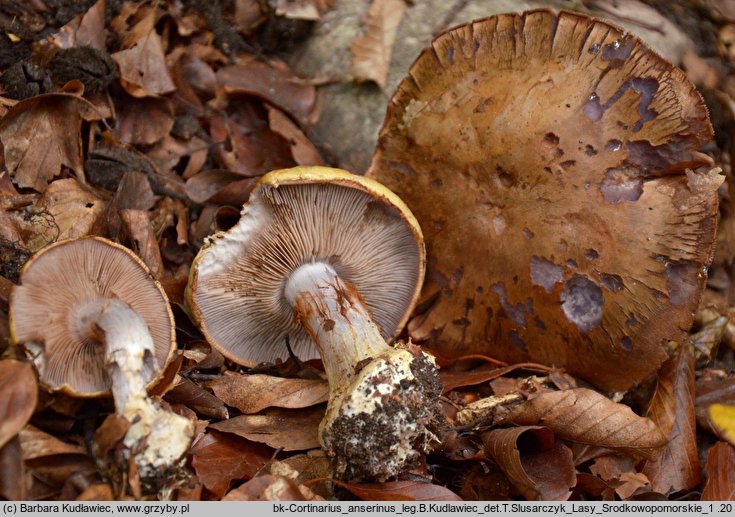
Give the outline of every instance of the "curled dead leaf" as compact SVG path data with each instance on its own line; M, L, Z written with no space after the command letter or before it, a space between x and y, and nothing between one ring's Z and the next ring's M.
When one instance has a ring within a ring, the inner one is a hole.
M8 359L0 361L0 403L0 449L22 430L33 413L37 402L37 382L31 364Z
M701 500L706 501L735 501L735 448L730 444L720 441L715 444L708 452L706 468L706 476L707 480L701 496Z
M406 8L405 0L373 0L365 16L364 22L366 27L365 35L354 40L349 46L352 53L352 64L351 73L357 81L373 81L379 85L381 89L386 89L392 51L398 27Z
M676 355L665 362L659 373L657 386L648 410L648 416L663 432L667 432L667 442L656 459L645 463L642 472L650 481L652 491L667 494L692 488L699 484L701 478L696 439L696 425L694 409L694 394L695 386L694 359L685 346Z
M541 393L514 409L508 417L510 421L518 425L542 425L552 430L555 436L567 440L610 448L654 460L660 450L666 443L666 437L652 420L636 415L628 406L614 402L601 394L586 388L576 388L571 390Z
M397 481L382 483L368 483L354 484L334 481L334 483L344 488L362 500L371 501L461 501L462 499L450 490L444 487L427 482L413 481Z
M208 382L206 387L212 390L225 404L235 407L244 413L250 414L258 412L268 407L303 408L326 402L328 398L329 389L326 381L303 379L290 379L258 374L248 375L230 373L222 377Z
M547 428L536 426L489 430L481 436L485 448L522 495L529 500L567 500L571 494L571 489L576 483L576 477L572 451L562 443L554 439L554 433Z

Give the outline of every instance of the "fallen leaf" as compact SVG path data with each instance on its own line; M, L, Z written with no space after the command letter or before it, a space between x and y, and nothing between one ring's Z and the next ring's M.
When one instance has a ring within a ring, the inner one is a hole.
M644 473L640 472L626 472L620 476L620 480L621 484L615 490L621 499L625 500L629 499L635 495L639 495L651 491L650 481Z
M114 413L107 417L97 429L93 437L91 449L93 457L95 458L99 465L106 466L111 462L111 453L116 450L124 438L131 424L126 418L118 414Z
M735 501L735 448L731 445L725 442L719 441L708 452L706 467L706 483L702 493L701 500L706 501Z
M120 72L120 82L127 92L134 97L144 97L161 95L175 91L175 86L167 68L161 38L152 27L150 31L135 42L132 47L115 53L110 56L118 64Z
M149 180L144 173L129 170L124 172L113 197L109 203L105 218L111 236L117 238L121 228L122 222L120 218L119 212L126 209L148 210L153 207L157 198L152 191Z
M443 369L439 370L439 377L445 394L456 389L456 388L481 384L501 377L517 370L526 370L547 373L552 369L542 365L531 363L519 363L512 365L499 368L483 367L468 371L453 371Z
M373 81L379 85L381 89L385 89L387 85L387 78L390 65L392 50L395 40L397 30L406 8L405 0L373 0L364 18L366 29L365 35L354 40L349 46L352 53L352 64L351 73L357 81Z
M241 56L235 65L220 68L216 73L216 77L219 84L229 94L243 94L254 95L278 107L289 114L301 123L313 122L317 114L317 95L315 87L302 81L283 62L273 61L266 63L259 60L254 56Z
M20 439L24 461L36 460L58 455L86 455L86 449L82 446L65 442L29 424L20 433Z
M713 403L726 404L735 406L735 375L721 379L701 379L697 381L696 386L695 411L698 423L702 428L713 430L709 418L709 408Z
M0 447L2 447L21 431L28 421L35 410L37 399L37 381L31 364L8 359L0 361L0 392L2 396L0 400Z
M323 165L324 163L315 147L307 138L295 123L280 110L267 105L268 117L270 129L281 136L288 142L291 147L291 153L297 165Z
M111 486L107 483L97 483L87 488L80 494L76 497L76 501L114 501L115 497Z
M192 466L205 487L219 499L223 496L228 489L232 481L252 478L271 458L273 450L263 445L251 442L238 437L216 431L211 431L191 447Z
M465 500L480 501L488 501L511 500L510 494L512 486L507 477L500 469L492 468L482 464L476 464L471 466L467 474L463 476L462 487L459 495Z
M667 494L692 488L699 484L701 479L696 440L696 424L694 410L695 375L694 359L685 346L675 356L667 360L659 371L657 387L648 410L648 417L664 432L669 429L667 436L668 440L661 453L655 460L646 462L641 472L647 476L651 484L651 491Z
M547 428L534 426L491 430L481 435L485 448L514 485L527 500L555 500L564 501L569 498L576 483L576 479L572 451L561 442L555 440L552 432Z
M75 95L63 93L53 93L36 96L19 102L0 120L0 139L4 147L5 164L16 184L24 188L32 188L38 192L43 192L54 177L60 174L62 166L70 168L80 178L84 178L82 162L81 133L82 119L94 109L91 104Z
M182 377L178 383L165 395L165 399L171 402L177 402L185 405L203 415L219 419L227 419L229 416L228 411L221 400L190 380Z
M30 213L22 219L18 219L16 224L24 234L24 240L29 250L35 251L55 241L85 236L91 234L98 217L104 212L106 202L89 188L82 185L74 178L67 178L54 181L49 185Z
M226 205L239 206L243 205L260 178L245 178L241 175L233 172L222 170L208 170L195 175L188 180L185 185L185 190L189 198L196 203L213 203Z
M289 379L258 374L246 375L228 372L225 376L206 383L206 387L213 390L216 396L228 405L234 407L247 414L256 413L268 407L303 408L326 402L329 394L329 389L327 381L302 379Z
M353 484L334 481L334 483L344 488L362 500L371 501L461 501L462 499L450 490L444 487L427 482L411 481L397 481L382 483L369 483Z
M709 417L712 424L722 437L732 444L735 444L735 405L713 404L709 408Z
M170 101L164 98L140 98L119 96L118 115L116 122L117 133L121 141L127 144L150 145L159 141L169 134L174 125L174 117L173 108Z
M252 479L239 487L231 491L221 499L224 501L303 501L307 500L293 481L284 477L265 474Z
M23 461L19 437L15 436L0 447L0 497L10 500L27 500L27 492L25 467Z
M106 51L105 40L105 0L98 0L87 12L72 19L50 38L52 42L60 48L65 49L75 47L89 46L102 51Z
M305 450L319 448L318 427L324 415L324 407L315 407L301 410L287 409L271 409L260 415L242 415L209 425L209 428L238 435L249 440L264 443L273 448L288 451Z
M509 420L518 425L542 425L549 428L561 439L605 447L634 454L649 459L654 459L660 449L666 442L666 438L653 421L635 414L628 406L614 402L606 397L590 389L584 388L577 388L572 390L542 393L519 406L510 413Z
M233 106L232 104L227 116L215 114L210 118L210 132L213 141L223 143L216 146L213 154L223 168L236 172L245 177L254 177L276 169L292 167L296 164L291 156L289 143L282 137L271 130L268 123L267 114L257 99L242 99Z
M136 253L143 261L149 269L152 277L159 280L164 271L164 267L159 246L151 224L149 212L141 210L127 209L118 211L124 226L134 245L133 249Z

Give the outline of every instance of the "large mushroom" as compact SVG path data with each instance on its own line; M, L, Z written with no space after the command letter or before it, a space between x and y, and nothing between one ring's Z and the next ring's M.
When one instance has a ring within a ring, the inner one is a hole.
M431 427L441 389L432 359L410 345L392 347L387 344L401 330L420 291L425 261L423 239L416 220L400 199L375 181L326 167L299 167L266 174L251 194L238 223L228 231L211 237L194 260L188 290L188 302L192 313L209 342L231 360L247 366L289 357L285 339L289 339L294 353L302 359L322 358L330 387L328 409L320 427L320 439L339 476L348 479L387 479L413 460L434 438Z
M423 225L428 250L427 279L416 316L409 322L409 335L446 357L481 353L509 361L535 360L558 365L606 390L625 390L655 371L666 357L665 342L683 338L691 324L712 255L718 212L717 189L723 179L714 171L694 171L713 162L697 150L713 137L704 102L683 74L635 38L602 21L574 13L543 10L495 16L448 30L421 54L391 100L368 176L379 180L402 197Z
M188 449L193 435L193 424L187 419L164 409L147 396L146 388L159 379L175 348L174 320L166 297L161 287L150 275L144 263L127 248L102 238L89 237L63 241L50 245L34 255L21 271L20 284L13 288L10 303L10 331L12 341L38 354L35 360L41 380L51 391L59 391L77 397L100 397L112 393L117 413L131 422L123 442L132 452L141 477L152 478L162 475L177 465Z

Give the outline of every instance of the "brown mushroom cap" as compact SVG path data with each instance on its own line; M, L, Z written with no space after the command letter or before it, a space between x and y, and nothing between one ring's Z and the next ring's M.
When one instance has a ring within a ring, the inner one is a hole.
M288 335L293 352L302 359L319 358L319 353L311 337L300 322L284 291L291 274L303 264L318 262L326 264L356 288L385 339L391 339L402 329L419 294L425 268L425 252L421 232L413 216L400 199L377 182L336 169L324 167L296 167L269 173L262 178L243 209L240 221L228 231L214 236L200 251L193 264L187 294L189 307L207 339L228 358L241 364L250 365L289 357L284 338Z
M428 269L419 312L409 323L410 335L450 358L478 352L509 361L535 360L562 366L600 387L613 390L626 389L657 369L666 356L663 343L682 338L691 323L712 254L718 213L716 190L722 180L716 173L698 174L686 170L712 163L696 150L713 137L704 102L685 76L635 38L606 23L578 14L541 11L496 16L452 29L436 38L432 47L421 54L391 100L369 175L397 192L422 224L427 241Z
M107 298L122 300L144 318L153 339L157 366L161 373L175 347L174 321L166 296L159 284L152 278L143 262L127 248L102 238L87 237L57 242L41 250L26 264L21 273L20 284L13 289L10 302L10 330L13 343L20 344L31 342L41 344L45 350L40 380L55 391L64 391L76 396L97 396L107 393L111 386L104 363L105 352L102 345L80 337L78 322L79 313L91 301Z

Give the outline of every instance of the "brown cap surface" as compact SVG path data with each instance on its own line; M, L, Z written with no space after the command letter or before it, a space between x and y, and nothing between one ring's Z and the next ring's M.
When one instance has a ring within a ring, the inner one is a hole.
M40 380L54 390L61 390L73 395L94 396L106 393L111 387L106 371L103 345L82 338L75 323L79 309L90 301L106 298L123 300L146 321L154 342L156 363L162 372L175 346L174 321L166 297L160 286L150 275L143 262L128 249L105 239L93 237L59 241L41 250L25 265L20 278L20 284L13 289L10 304L10 332L15 344L34 342L44 345L43 367Z
M712 163L696 150L711 139L712 131L703 101L683 73L646 48L638 39L600 21L578 14L535 11L491 17L444 32L416 61L390 103L369 176L379 180L402 197L422 225L427 240L428 270L419 311L408 325L411 336L450 358L478 352L508 361L536 360L560 366L607 390L625 389L653 372L665 358L664 341L684 337L706 278L717 222L717 173L697 174L685 170Z
M399 198L377 182L336 169L321 167L298 167L268 173L261 180L243 209L240 221L229 231L216 235L202 249L194 261L187 291L189 307L207 339L231 360L247 365L289 357L284 338L288 334L293 352L301 359L319 358L319 353L310 336L298 321L293 306L287 301L284 290L290 276L299 266L312 262L325 263L356 288L385 339L391 339L402 329L419 294L425 266L425 255L422 235L414 217Z

